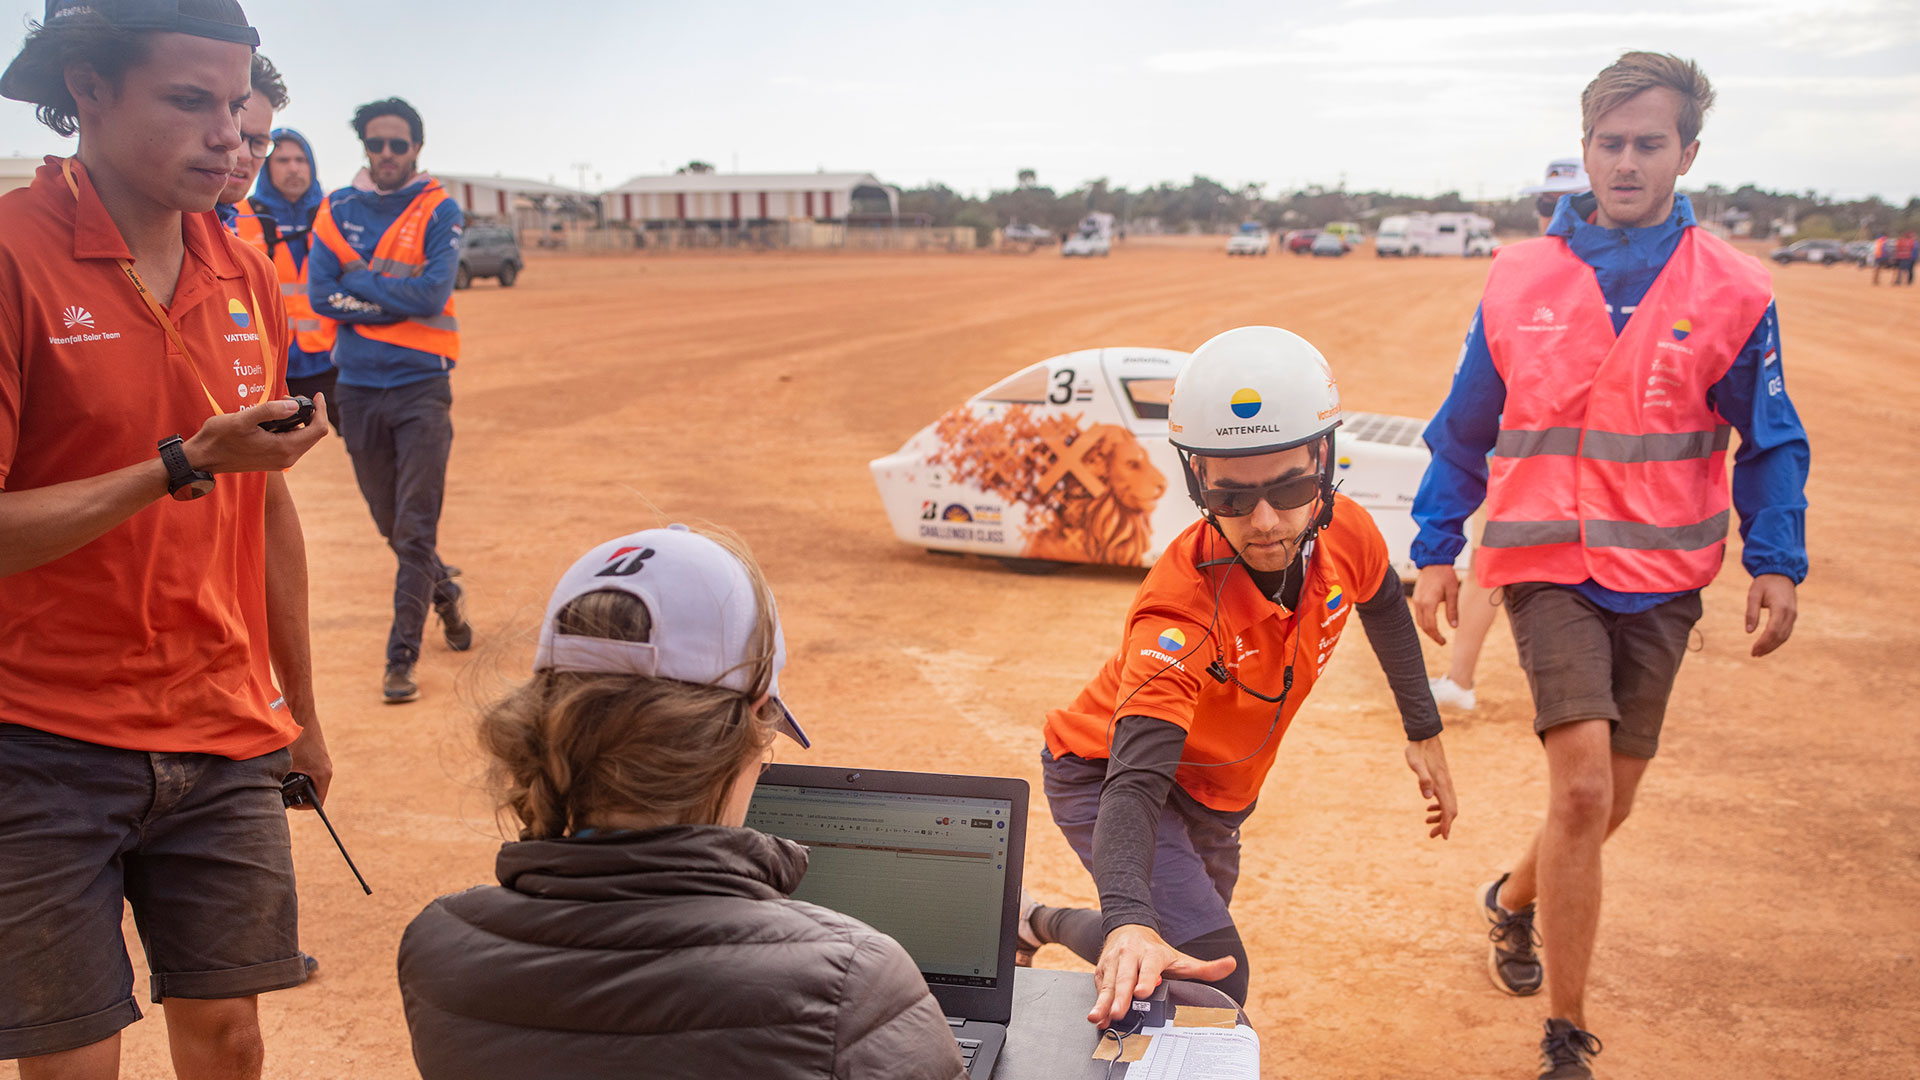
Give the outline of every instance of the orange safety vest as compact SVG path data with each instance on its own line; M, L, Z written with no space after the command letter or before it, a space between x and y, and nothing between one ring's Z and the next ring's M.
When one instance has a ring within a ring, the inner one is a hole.
M330 200L324 200L315 219L313 234L338 257L343 271L367 269L389 277L416 277L426 271L425 237L427 225L436 208L449 197L437 180L430 181L381 237L370 260L364 260L345 239L331 213ZM439 315L411 318L398 323L379 325L355 324L352 329L364 338L455 360L459 357L458 323L451 294Z
M308 295L306 266L296 266L288 245L276 237L269 239L261 222L269 219L249 200L253 214L240 214L235 220L235 232L240 239L268 256L273 262L287 311L289 328L302 351L309 353L325 353L332 349L337 333L337 322L318 315L313 309Z
M1490 271L1481 317L1493 364L1507 385L1506 401L1490 466L1486 527L1475 560L1481 584L1490 587L1520 582L1578 583L1591 579L1614 591L1653 593L1700 589L1714 578L1723 560L1729 521L1729 494L1725 464L1730 428L1707 401L1709 390L1728 371L1772 301L1770 278L1757 261L1697 227L1691 227L1617 338L1594 272L1556 235L1501 248Z

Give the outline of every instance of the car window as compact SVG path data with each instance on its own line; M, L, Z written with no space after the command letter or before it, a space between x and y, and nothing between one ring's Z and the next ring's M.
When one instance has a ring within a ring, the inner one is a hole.
M1174 380L1170 378L1133 378L1122 380L1122 385L1136 416L1141 419L1162 420L1167 419Z

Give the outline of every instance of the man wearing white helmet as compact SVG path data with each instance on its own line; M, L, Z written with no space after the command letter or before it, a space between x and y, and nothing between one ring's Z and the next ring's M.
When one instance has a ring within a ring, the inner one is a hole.
M1356 606L1396 696L1408 739L1406 758L1426 799L1431 836L1449 836L1456 805L1414 626L1380 532L1365 510L1333 491L1334 433L1342 421L1337 386L1326 359L1307 341L1275 327L1242 327L1201 345L1177 380L1169 409L1170 439L1180 451L1188 489L1205 516L1174 539L1146 577L1130 609L1123 646L1068 707L1048 712L1042 761L1050 812L1100 887L1100 910L1024 905L1019 930L1028 949L1059 942L1095 964L1098 996L1088 1020L1105 1027L1167 976L1211 982L1244 1003L1248 986L1247 952L1227 907L1238 875L1240 825L1248 817L1288 726L1314 685Z

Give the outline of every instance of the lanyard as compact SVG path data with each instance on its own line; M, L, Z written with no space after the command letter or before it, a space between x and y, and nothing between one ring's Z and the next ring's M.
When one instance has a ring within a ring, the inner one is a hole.
M194 375L216 416L225 412L206 384L199 367L178 330L157 300L151 293L129 260L116 260L153 317L173 343ZM265 401L272 390L275 378L272 352L267 343L265 314L249 282L247 287L255 329L255 334L262 356L263 389L256 404ZM78 204L80 192L72 171L72 158L61 161L62 173Z

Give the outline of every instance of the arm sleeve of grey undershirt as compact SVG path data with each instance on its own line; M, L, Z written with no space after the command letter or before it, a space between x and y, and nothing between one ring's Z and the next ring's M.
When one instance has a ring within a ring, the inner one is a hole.
M1186 740L1185 730L1167 720L1141 716L1127 716L1117 722L1093 836L1093 873L1100 895L1103 936L1121 925L1138 924L1159 930L1150 890L1158 826Z
M1395 697L1407 738L1412 742L1428 739L1441 734L1442 724L1426 675L1419 637L1397 574L1390 569L1373 597L1357 605L1363 627Z

